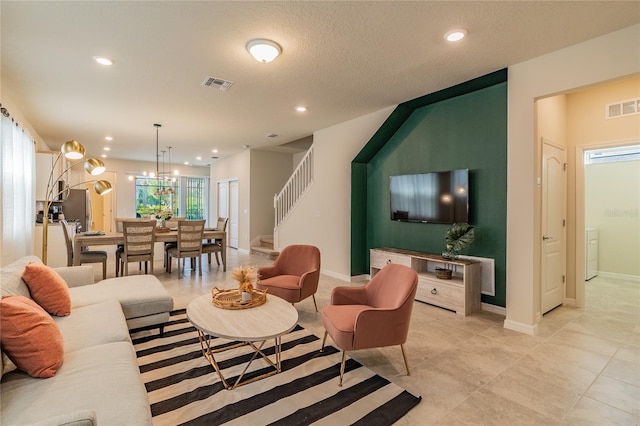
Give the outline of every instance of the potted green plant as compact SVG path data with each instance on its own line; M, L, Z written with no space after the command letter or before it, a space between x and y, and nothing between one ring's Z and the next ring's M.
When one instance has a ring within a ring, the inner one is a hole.
M451 259L457 259L459 252L468 247L473 243L475 236L474 228L467 223L455 223L445 231L446 249L443 253L443 257Z

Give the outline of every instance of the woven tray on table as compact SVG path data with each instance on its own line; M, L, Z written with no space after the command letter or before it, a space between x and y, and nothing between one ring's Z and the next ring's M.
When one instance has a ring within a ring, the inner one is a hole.
M252 308L264 304L267 298L266 296L267 290L252 290L252 299L248 301L242 301L242 296L238 289L232 289L222 290L215 287L212 290L212 301L213 305L219 308L233 310Z

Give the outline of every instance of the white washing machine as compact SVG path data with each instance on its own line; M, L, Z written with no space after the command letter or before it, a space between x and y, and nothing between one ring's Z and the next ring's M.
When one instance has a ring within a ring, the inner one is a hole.
M597 276L598 272L598 229L594 228L585 228L585 256L586 254L585 263L585 279L589 280Z

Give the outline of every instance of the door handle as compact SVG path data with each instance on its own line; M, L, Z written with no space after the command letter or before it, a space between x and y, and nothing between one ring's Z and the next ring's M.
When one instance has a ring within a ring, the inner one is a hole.
M543 241L549 240L554 238L549 236L544 236L542 237Z

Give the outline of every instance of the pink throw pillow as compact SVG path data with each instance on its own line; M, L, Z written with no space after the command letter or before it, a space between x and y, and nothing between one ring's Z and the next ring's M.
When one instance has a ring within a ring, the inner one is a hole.
M26 266L22 277L29 289L32 298L49 313L56 316L68 316L71 312L71 299L67 284L59 274L47 265L31 262Z
M2 332L0 336L0 342L2 349L18 368L33 377L46 378L53 377L61 366L63 361L64 349L63 338L57 326L49 314L42 309L37 303L24 296L3 296L0 302L0 325Z

